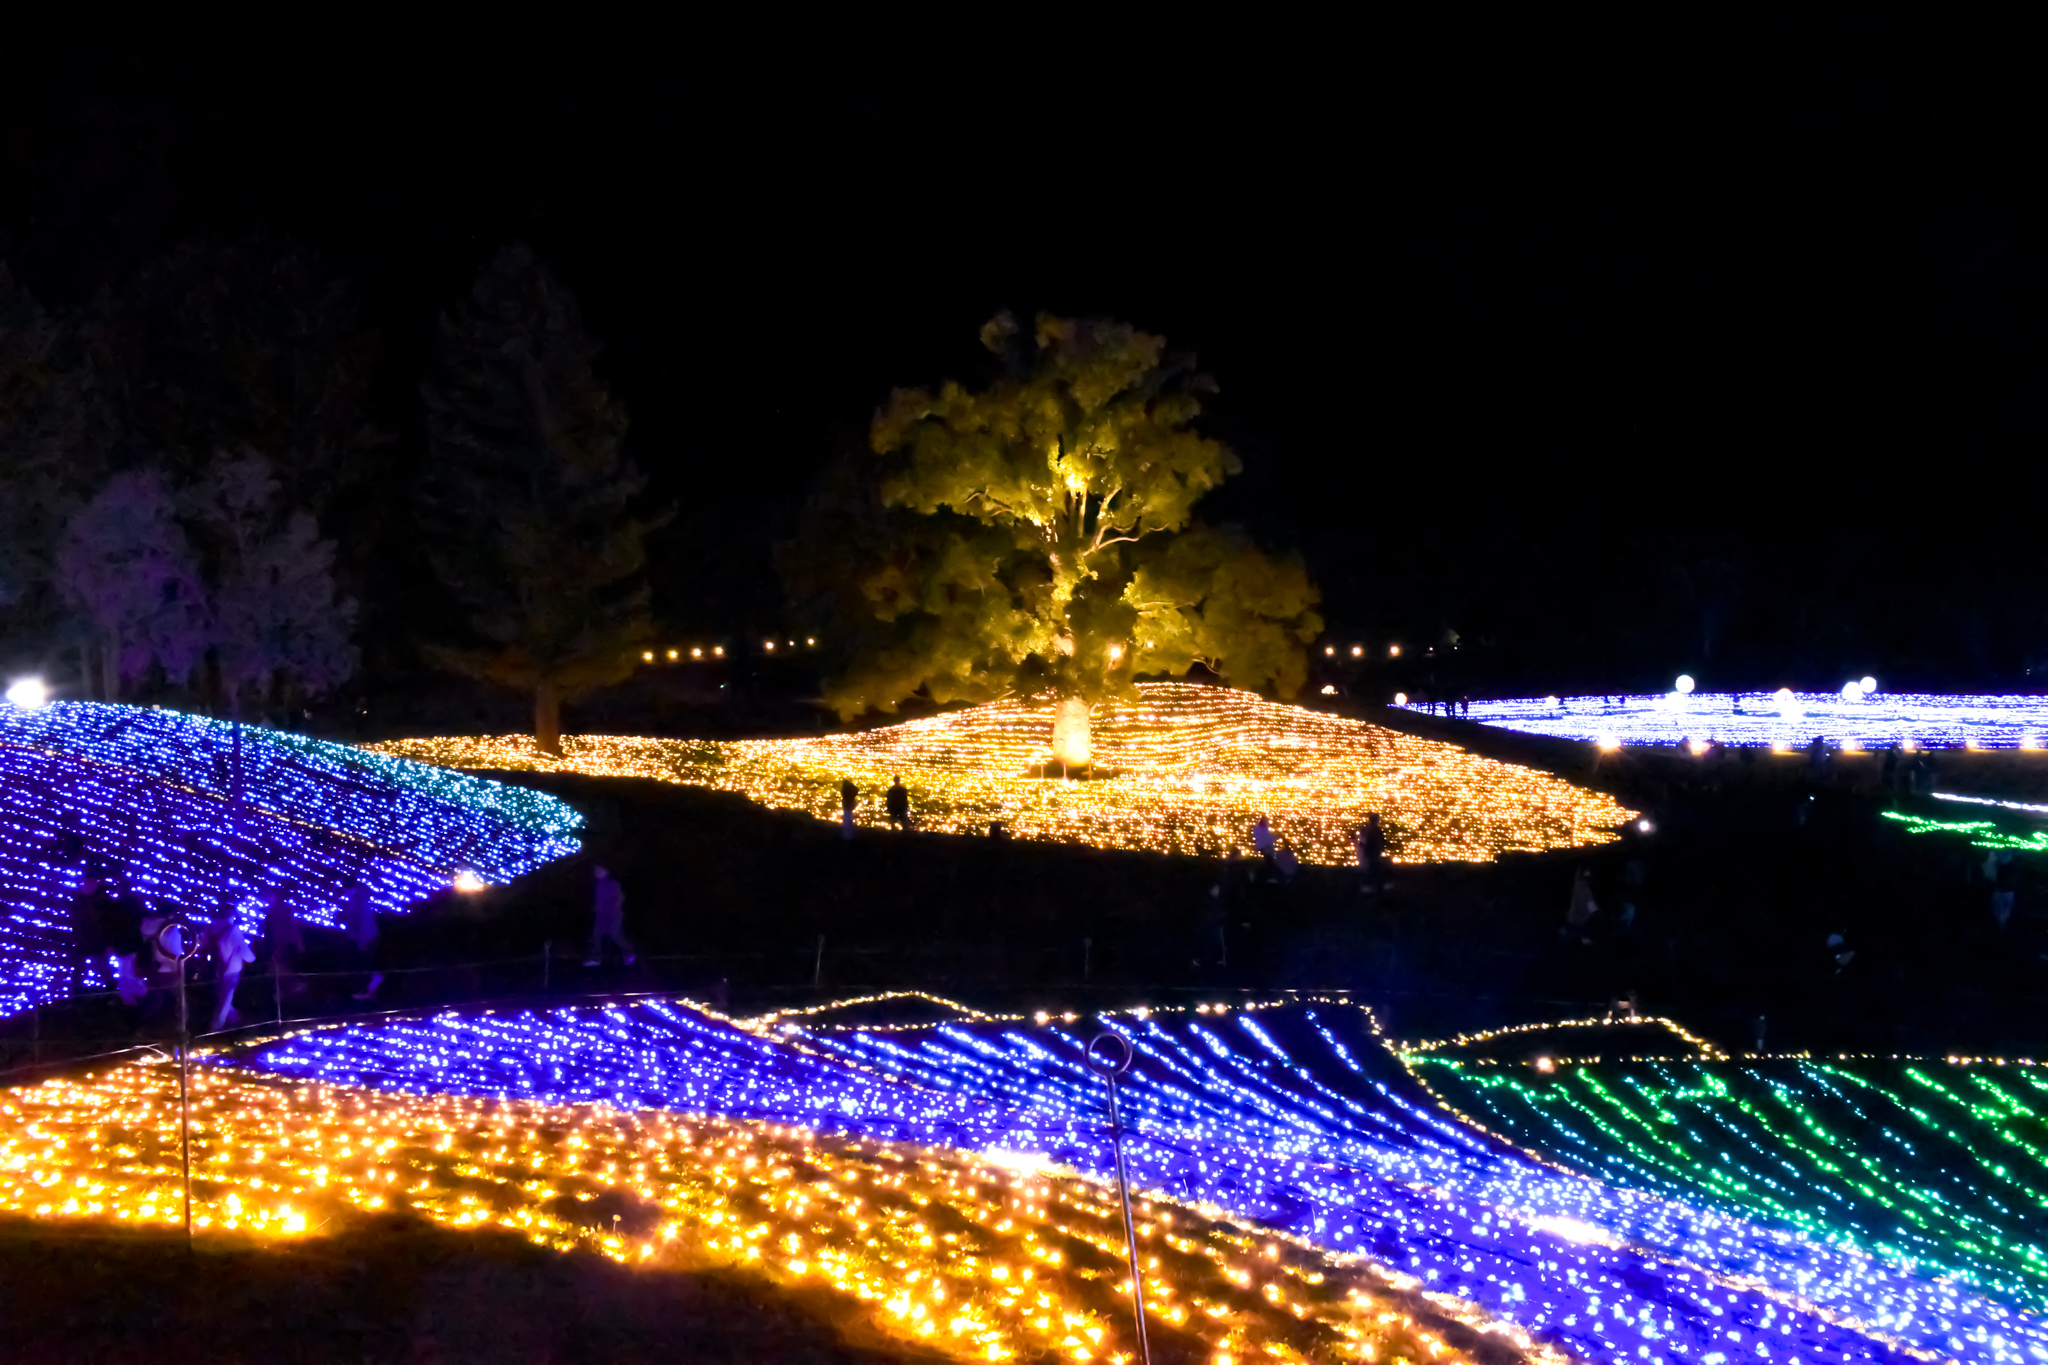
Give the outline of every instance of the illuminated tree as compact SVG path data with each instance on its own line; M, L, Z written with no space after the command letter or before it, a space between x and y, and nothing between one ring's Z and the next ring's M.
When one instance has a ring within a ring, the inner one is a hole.
M545 752L559 753L561 702L628 676L652 630L645 577L644 535L664 520L635 514L644 479L622 452L627 415L594 374L598 347L584 330L576 301L526 247L505 248L478 276L469 307L442 321L440 379L426 386L430 456L422 487L421 520L431 564L463 614L470 638L430 645L427 656L442 667L533 694L536 744Z
M1089 762L1089 708L1144 673L1178 676L1199 662L1232 683L1292 695L1306 678L1305 644L1320 631L1316 592L1299 560L1270 558L1238 534L1202 527L1193 518L1198 501L1241 467L1234 453L1191 427L1214 383L1155 337L1119 323L1040 316L1031 335L1004 313L983 328L982 343L1003 360L999 377L980 391L958 385L895 391L871 424L870 445L877 463L821 500L808 542L785 555L794 585L838 600L840 634L849 634L850 665L828 688L827 699L845 718L921 693L941 702L1049 691L1055 698L1053 757L1071 765Z
M335 544L320 537L313 515L285 507L271 463L256 454L221 456L181 499L198 539L209 589L210 645L220 687L237 718L244 697L264 703L285 686L305 695L323 694L351 677L359 657L350 637L356 604L338 595L334 575Z
M123 686L142 678L154 664L174 684L189 679L203 659L209 642L210 613L196 558L176 512L176 502L168 482L153 470L118 474L67 521L55 556L55 577L60 592L89 625L99 673L98 689L104 700L118 701Z

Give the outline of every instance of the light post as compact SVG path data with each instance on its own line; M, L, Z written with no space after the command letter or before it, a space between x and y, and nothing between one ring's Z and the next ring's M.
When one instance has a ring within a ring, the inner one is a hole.
M1085 1056L1089 1067L1104 1077L1108 1088L1113 1150L1130 1263L1131 1293L1141 1365L1150 1365L1137 1236L1130 1195L1128 1174L1123 1153L1116 1081L1117 1076L1128 1070L1134 1059L1133 1051L1128 1041L1114 1031L1104 1031L1088 1044ZM1105 1043L1113 1044L1113 1048L1102 1048Z

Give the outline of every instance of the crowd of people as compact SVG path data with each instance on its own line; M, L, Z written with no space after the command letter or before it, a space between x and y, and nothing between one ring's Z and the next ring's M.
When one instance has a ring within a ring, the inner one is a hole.
M273 1011L284 998L304 995L309 926L299 915L291 888L272 887L261 895L260 927L252 939L231 904L224 904L204 921L163 906L123 882L120 868L96 860L86 865L69 911L68 992L73 998L97 989L117 998L140 1029L158 1028L178 1013L180 991L192 1032L220 1032L243 1021L235 1000L246 970L258 964L271 983ZM320 957L331 973L358 985L351 998L368 1004L378 1001L389 971L388 940L370 888L358 882L345 887L337 916L338 932L325 931ZM637 950L624 933L624 889L605 866L592 867L591 932L585 966L599 968L612 948L627 966L637 962ZM210 1015L197 1009L200 997L212 1004Z

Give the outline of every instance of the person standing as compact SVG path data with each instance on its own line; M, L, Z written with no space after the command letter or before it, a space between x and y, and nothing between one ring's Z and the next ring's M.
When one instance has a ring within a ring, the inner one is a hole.
M234 920L232 908L224 906L205 932L203 946L209 950L216 963L217 1006L210 1028L210 1032L219 1032L241 1018L232 1005L244 967L255 960L255 952Z
M1582 943L1591 943L1591 938L1588 929L1591 919L1597 912L1597 905L1593 899L1590 869L1582 865L1577 870L1573 882L1567 916L1565 935L1578 934Z
M1255 850L1260 856L1268 859L1272 857L1276 844L1275 837L1267 817L1261 814L1256 820L1252 828L1252 842Z
M372 1001L384 978L379 966L381 938L377 916L368 888L358 882L350 888L342 910L342 928L354 948L361 967L370 973L367 985L352 997L359 1001Z
M850 840L853 836L855 827L855 816L859 795L858 788L851 778L844 779L840 789L842 800L842 838Z
M1355 835L1355 848L1363 889L1369 894L1376 894L1382 887L1385 843L1379 813L1370 813Z
M908 794L899 775L894 777L892 785L886 793L886 810L892 826L898 826L906 830L915 829L910 810Z
M88 871L70 907L70 923L74 961L69 992L77 994L88 977L96 984L104 981L109 989L117 984L109 963L110 954L107 931L113 920L115 907L105 882L96 871Z
M282 888L276 888L265 893L262 932L265 957L275 980L275 988L279 994L296 988L293 969L298 957L304 950L303 932Z
M608 942L615 944L623 955L625 964L632 965L637 959L637 952L623 934L623 889L605 866L594 867L593 925L590 946L584 965L588 967L602 966L604 944Z

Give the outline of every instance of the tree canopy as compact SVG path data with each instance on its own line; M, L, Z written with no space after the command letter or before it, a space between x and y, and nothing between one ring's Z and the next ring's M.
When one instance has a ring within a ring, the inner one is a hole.
M422 485L420 516L434 569L461 613L466 635L429 645L429 658L453 671L534 694L536 742L547 752L559 751L561 701L629 676L652 631L645 567L645 534L667 519L638 510L644 479L622 450L627 427L625 410L595 375L598 346L586 332L575 299L527 247L502 250L477 278L469 305L442 321L439 378L424 387L429 417L429 458Z
M1198 522L1197 503L1241 467L1234 453L1193 426L1215 383L1159 338L1118 322L1040 316L1028 334L1007 312L984 326L981 339L1000 364L984 388L897 389L872 420L869 461L840 473L815 500L804 539L785 550L785 569L800 596L829 604L841 639L850 634L848 667L828 687L827 700L846 718L923 693L939 703L1045 691L1089 703L1127 688L1138 675L1181 675L1199 663L1231 683L1292 696L1306 678L1305 645L1321 630L1316 591L1299 559L1269 557L1239 532Z

